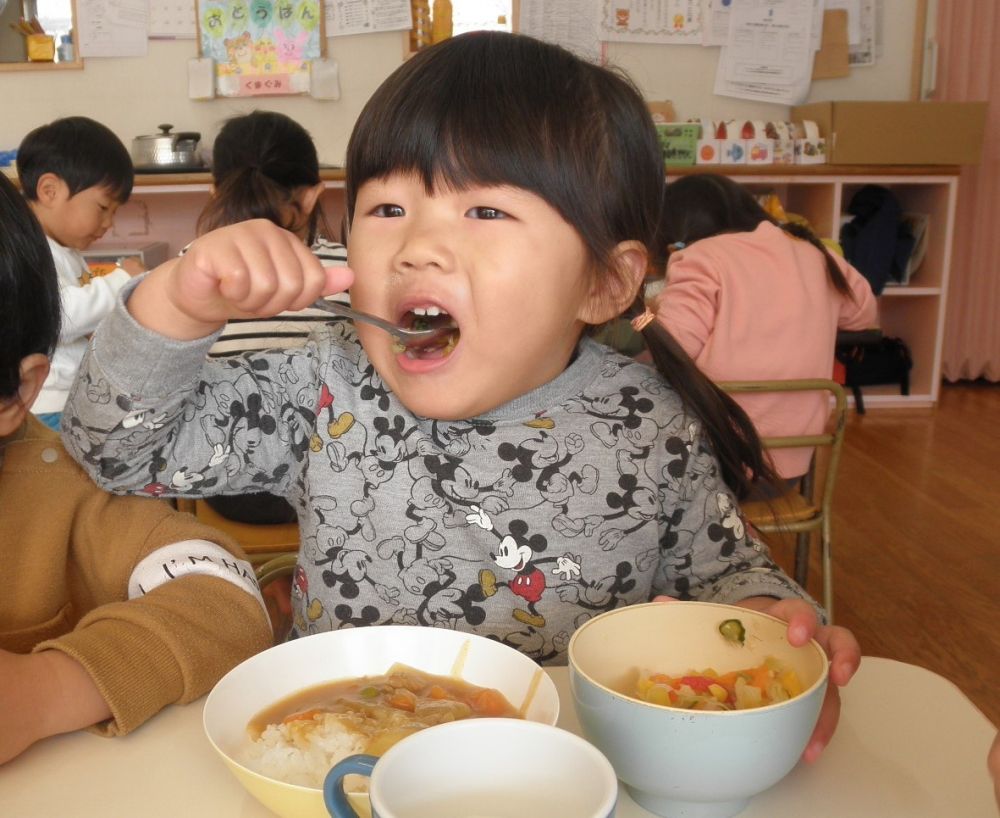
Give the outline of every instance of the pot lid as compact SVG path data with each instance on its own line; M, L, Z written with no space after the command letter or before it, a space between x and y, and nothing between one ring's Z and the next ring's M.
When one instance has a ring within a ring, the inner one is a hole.
M157 134L142 135L135 137L135 141L148 140L158 140L166 138L171 140L178 139L190 139L199 140L201 135L196 132L184 132L172 133L173 124L161 124L157 126L161 133Z

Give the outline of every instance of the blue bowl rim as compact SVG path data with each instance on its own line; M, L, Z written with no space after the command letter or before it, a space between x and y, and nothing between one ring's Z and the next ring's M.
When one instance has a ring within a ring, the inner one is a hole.
M621 702L650 709L656 712L670 712L708 718L731 717L743 714L759 714L786 707L805 700L827 685L830 661L822 647L814 638L804 646L817 650L823 660L821 673L814 683L798 695L784 701L759 707L740 710L695 710L651 703L622 693L600 683L578 666L575 660L574 647L578 636L587 628L600 620L638 609L656 606L691 605L710 606L745 615L759 616L785 625L785 621L766 613L739 606L720 603L691 600L675 600L667 602L651 602L621 607L603 613L587 621L574 631L567 648L567 663L570 673L579 675L589 684ZM575 685L572 694L576 698Z

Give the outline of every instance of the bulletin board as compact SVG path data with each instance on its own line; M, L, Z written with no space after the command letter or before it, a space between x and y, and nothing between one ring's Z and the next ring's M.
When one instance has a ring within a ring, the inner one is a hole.
M213 59L217 94L228 97L308 93L310 86L310 62L323 56L325 45L324 16L320 0L197 0L198 39L202 56Z

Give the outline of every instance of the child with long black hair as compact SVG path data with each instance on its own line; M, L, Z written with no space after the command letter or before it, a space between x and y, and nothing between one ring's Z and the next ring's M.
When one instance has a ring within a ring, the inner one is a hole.
M665 189L658 248L672 248L666 264L666 284L656 300L657 319L712 381L831 378L837 329L870 329L876 323L876 302L867 280L849 264L832 254L806 226L793 223L777 224L744 186L722 175L700 174L679 178ZM822 430L829 414L828 395L824 392L740 394L735 398L751 419L761 437L815 434ZM793 481L808 471L812 448L773 449L773 467L784 480ZM765 495L772 490L765 484L759 491Z
M199 236L217 228L251 219L266 219L293 233L308 246L325 266L342 266L346 264L347 252L342 243L331 240L331 230L324 217L321 199L324 189L315 145L308 131L292 118L278 112L257 110L227 119L214 141L212 152L213 191L198 219L197 232ZM326 320L326 312L308 309L271 318L233 321L209 353L218 357L248 350L296 346L303 343L318 320Z
M740 490L763 460L751 423L675 346L658 356L663 375L593 342L584 331L625 313L648 330L655 326L638 293L655 237L663 183L660 147L642 98L625 78L549 44L516 34L478 33L458 36L417 54L388 77L362 110L346 152L350 275L318 265L303 245L266 222L249 222L206 234L127 293L122 308L99 329L72 402L69 443L97 481L112 490L204 495L260 485L290 497L299 514L302 542L294 583L295 635L362 625L405 623L454 628L488 635L546 663L565 662L568 640L579 623L603 611L660 596L730 602L764 609L788 621L792 643L817 636L833 657L831 699L807 756L817 756L836 722L836 685L846 683L859 663L858 645L846 629L819 625L817 609L748 533L727 480ZM378 328L334 321L300 350L253 354L221 364L204 359L216 331L232 314L266 315L351 285L352 306L397 322L441 327L443 338L404 349ZM252 441L251 468L231 469L231 440Z

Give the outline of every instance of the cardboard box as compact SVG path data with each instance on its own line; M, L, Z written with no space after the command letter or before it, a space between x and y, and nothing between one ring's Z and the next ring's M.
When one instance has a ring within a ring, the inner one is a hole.
M986 117L987 102L895 102L838 101L807 104L791 108L791 117L794 121L815 120L826 140L827 162L837 164L909 165L931 164L942 165L978 164L981 156Z

